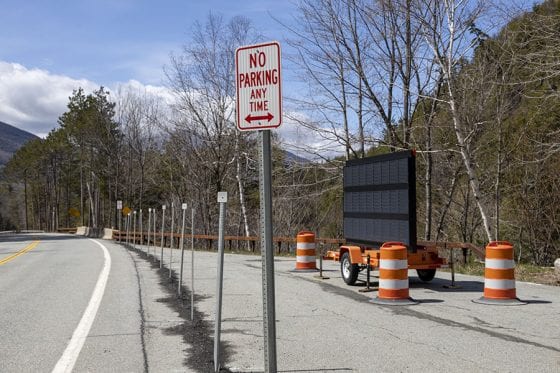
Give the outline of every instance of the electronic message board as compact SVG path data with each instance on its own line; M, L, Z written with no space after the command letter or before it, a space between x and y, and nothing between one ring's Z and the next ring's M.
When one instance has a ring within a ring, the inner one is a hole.
M343 180L344 192L344 234L346 241L376 247L380 246L385 242L393 241L405 243L412 252L416 249L416 193L415 156L414 151L403 151L365 158L350 160L345 163Z

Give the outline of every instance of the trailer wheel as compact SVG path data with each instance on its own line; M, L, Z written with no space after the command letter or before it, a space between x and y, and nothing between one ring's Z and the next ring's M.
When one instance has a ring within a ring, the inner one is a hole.
M417 269L417 274L420 279L424 282L429 282L434 279L436 273L436 269Z
M352 264L351 262L349 252L344 252L340 261L341 265L341 272L344 282L349 285L354 285L358 277L359 272L359 268L358 264Z

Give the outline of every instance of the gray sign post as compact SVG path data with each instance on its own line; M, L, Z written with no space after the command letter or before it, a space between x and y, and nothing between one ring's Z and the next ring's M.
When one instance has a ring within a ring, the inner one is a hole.
M127 247L129 245L129 241L130 237L129 238L130 226L130 215L131 217L130 211L127 215L126 220L126 243Z
M161 241L160 260L160 269L163 268L163 252L164 240L165 220L165 215L166 205L162 205L162 216L161 235Z
M195 289L194 284L194 225L195 227L194 220L194 212L195 212L194 208L191 208L191 321L195 320L194 319L194 293Z
M225 217L227 198L227 192L218 192L218 197L217 199L220 207L219 220L218 252L217 265L216 305L215 325L214 348L214 364L215 372L219 372L220 368L220 344L221 322L222 295L223 277L224 240Z
M121 234L121 230L122 206L122 200L117 200L116 204L117 206L118 225L119 237L119 238L118 242L121 243L122 241Z
M155 258L157 246L156 248L156 231L157 221L156 208L154 208L152 209L153 215L153 230L152 228L153 234L153 243L154 241L153 247L153 251L152 256Z
M264 336L265 372L270 373L276 373L277 369L276 346L275 302L274 263L274 257L272 237L272 213L271 172L271 137L270 130L264 130L259 132L260 148L260 155L259 153L260 167L259 187L260 193L260 231L262 267L263 320Z
M182 224L180 242L181 251L180 268L179 276L178 291L178 296L181 297L183 278L183 274L184 254L184 245L185 223L185 217L186 213L187 205L186 203L182 203Z
M169 265L169 278L171 281L172 277L172 253L174 241L174 202L172 202L171 205L171 229L170 244Z
M133 218L132 223L133 229L132 246L135 250L136 246L136 218L137 212L135 209L133 212Z
M147 244L147 248L146 252L148 256L149 254L151 243L150 239L151 223L151 214L152 210L150 207L148 210L148 221Z
M275 310L274 257L272 241L272 206L271 183L271 135L269 129L279 127L282 123L281 59L280 46L278 42L269 42L259 44L239 47L236 51L236 120L238 129L242 131L251 130L259 131L260 152L259 157L260 176L259 180L260 202L260 231L262 262L263 327L264 331L264 369L266 373L277 373ZM265 82L253 84L244 84L247 76L270 71L277 73L277 79ZM264 92L260 106L254 98L255 89L259 89ZM259 108L263 108L266 102L266 112Z
M140 250L144 250L142 249L143 243L143 222L142 217L143 219L143 212L141 208L139 211L139 223L140 241Z

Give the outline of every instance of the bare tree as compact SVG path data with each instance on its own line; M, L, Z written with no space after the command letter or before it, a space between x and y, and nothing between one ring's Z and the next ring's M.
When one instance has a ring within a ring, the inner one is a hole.
M250 235L244 185L247 154L245 148L249 135L241 133L235 128L234 109L235 83L234 63L235 49L240 46L254 41L251 25L248 19L237 16L226 23L221 16L210 13L204 24L196 23L192 35L192 42L184 47L181 55L173 55L166 73L170 87L178 100L174 108L176 113L175 126L177 145L181 145L196 160L189 165L193 173L206 176L206 181L197 187L205 195L201 200L208 204L214 204L215 192L226 189L228 178L234 171L245 235ZM206 224L208 230L211 226L211 218L207 215Z

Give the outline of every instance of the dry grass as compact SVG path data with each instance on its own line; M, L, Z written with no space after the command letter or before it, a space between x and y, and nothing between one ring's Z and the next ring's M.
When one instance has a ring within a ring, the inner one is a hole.
M516 280L556 286L560 286L560 276L556 274L553 267L543 267L522 263L516 265L515 274ZM471 261L466 264L455 264L455 271L458 273L480 276L484 276L484 264L476 261ZM449 269L445 270L449 272Z

